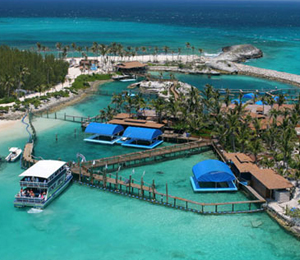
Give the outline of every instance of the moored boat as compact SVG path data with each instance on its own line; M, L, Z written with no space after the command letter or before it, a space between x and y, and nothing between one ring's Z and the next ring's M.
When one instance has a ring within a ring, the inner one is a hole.
M8 162L13 162L17 160L20 156L22 153L22 149L15 147L13 147L9 149L10 154L4 159Z
M68 186L72 179L72 175L70 170L66 163L62 161L48 160L41 160L18 176L21 177L20 183L21 189L19 193L15 196L14 205L16 207L25 207L44 208Z

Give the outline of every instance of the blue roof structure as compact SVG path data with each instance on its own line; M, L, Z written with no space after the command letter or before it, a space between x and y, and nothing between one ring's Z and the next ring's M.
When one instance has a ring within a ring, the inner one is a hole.
M228 182L232 181L236 179L235 175L232 172L228 165L220 161L216 160L205 160L195 165L192 170L195 177L198 182Z
M125 131L123 135L123 137L125 137L138 140L152 141L154 139L162 135L162 131L157 129L148 128L134 127L128 127Z
M124 130L123 126L119 125L109 124L100 123L92 122L86 127L85 131L86 133L97 134L103 136L112 136L117 134L123 131Z
M243 98L249 99L253 99L255 96L255 94L253 93L248 93L244 95L243 94Z
M254 103L257 105L263 105L264 103L260 100Z

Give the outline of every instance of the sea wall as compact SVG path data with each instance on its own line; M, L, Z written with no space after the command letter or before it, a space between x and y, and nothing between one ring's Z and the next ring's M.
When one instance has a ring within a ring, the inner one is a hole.
M238 74L251 76L273 80L293 85L300 87L300 75L293 74L266 69L251 66L237 63L234 63L234 65L238 70Z

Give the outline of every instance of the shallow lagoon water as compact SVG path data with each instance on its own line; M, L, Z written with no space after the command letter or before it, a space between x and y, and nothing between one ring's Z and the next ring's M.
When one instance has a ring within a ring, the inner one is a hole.
M217 216L206 216L174 210L105 192L76 184L72 185L40 214L28 214L26 210L13 208L13 198L19 188L18 176L22 171L17 163L7 165L0 171L0 245L1 259L24 259L33 258L54 259L211 259L300 259L300 242L280 228L266 213L244 214ZM115 146L105 146L88 144L82 141L84 135L80 130L80 124L42 118L33 121L39 137L35 151L36 155L49 159L75 160L76 152L81 152L91 159L123 153L136 150ZM159 190L163 191L165 183L169 183L169 193L176 196L187 196L194 200L207 202L244 200L248 199L241 193L197 194L192 193L188 177L192 174L191 169L194 164L204 159L214 158L213 153L208 151L202 154L152 165L137 167L133 176L138 180L145 170L145 181L149 183L155 178ZM58 113L75 113L79 115L94 115L96 110L104 108L110 101L109 97L94 96L81 103L64 109ZM21 122L12 134L0 132L0 154L6 155L8 147L14 145L23 147L28 137ZM115 85L119 91L127 86L119 83L107 83L100 88L114 90ZM125 177L132 173L132 168L119 172ZM254 228L251 223L262 221L262 226ZM58 143L54 140L58 132ZM74 132L77 128L77 134L75 139Z

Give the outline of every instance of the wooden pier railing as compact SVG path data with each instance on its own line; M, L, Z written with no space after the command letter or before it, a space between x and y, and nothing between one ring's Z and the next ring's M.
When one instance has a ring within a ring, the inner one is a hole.
M163 161L181 157L183 156L195 154L199 153L205 149L205 147L211 147L211 141L195 141L193 142L173 145L155 149L121 155L98 159L92 160L79 164L79 163L72 166L72 172L75 174L79 174L80 171L89 171L92 167L93 169L100 168L105 169L108 171L114 171L120 167L124 168L133 167L144 165L154 162Z
M118 171L115 175L104 172L100 175L92 172L85 172L74 182L80 184L121 195L149 202L153 204L161 205L167 207L202 214L223 214L246 213L250 213L259 212L264 210L262 206L265 201L264 199L260 197L253 200L231 202L209 203L198 202L183 198L174 196L168 194L168 186L166 183L166 193L158 192L156 189L154 179L151 185L144 182L142 177L139 183L135 183L135 182L130 175L128 180L118 176Z

